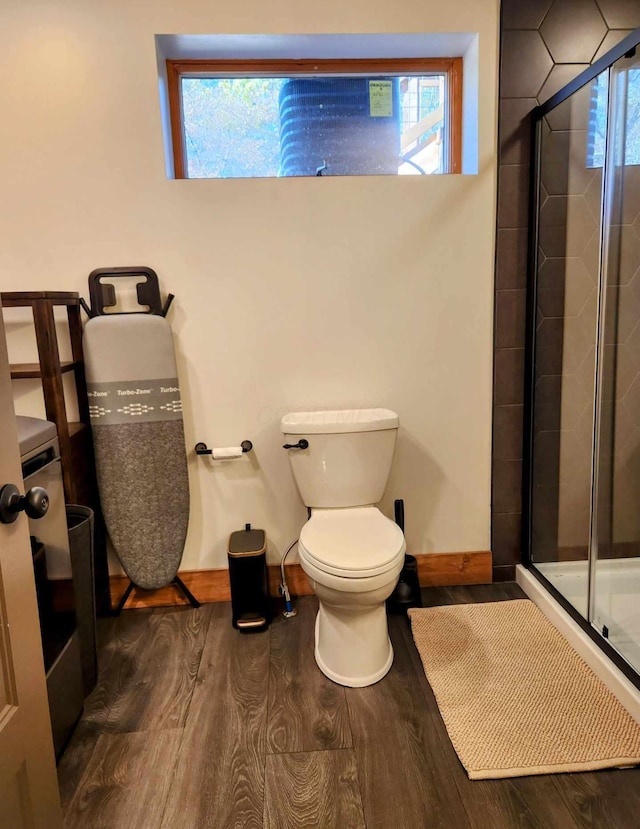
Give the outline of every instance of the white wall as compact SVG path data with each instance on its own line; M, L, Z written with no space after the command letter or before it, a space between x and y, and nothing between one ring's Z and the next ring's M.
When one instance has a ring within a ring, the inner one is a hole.
M326 0L322 5L289 0L216 5L200 0L111 0L107 3L72 0L24 4L14 0L1 6L0 163L2 167L0 290L51 289L87 291L86 275L96 267L143 264L157 269L163 290L178 295L171 318L178 351L189 449L200 439L217 446L253 439L255 453L225 465L190 457L192 512L184 569L225 566L227 535L248 521L267 530L271 561L296 537L306 515L293 484L278 425L280 415L292 408L383 406L398 410L402 424L394 466L383 508L390 515L393 498L405 498L408 550L415 553L489 549L492 341L492 297L495 213L498 0L467 0L455 3L415 0L393 5L379 0ZM156 33L207 33L418 32L423 31L479 31L479 174L475 176L176 181L165 179L154 43ZM26 327L9 324L10 347L20 350ZM19 412L33 413L33 397L17 391Z

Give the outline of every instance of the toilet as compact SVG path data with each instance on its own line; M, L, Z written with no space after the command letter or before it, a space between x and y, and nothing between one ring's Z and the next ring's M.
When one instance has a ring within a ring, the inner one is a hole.
M300 562L319 600L315 629L315 659L321 671L334 682L348 687L362 687L375 683L385 676L393 663L393 649L388 635L385 602L394 589L403 565L406 546L402 530L376 508L384 493L392 462L398 427L398 416L392 410L379 409L297 412L286 415L281 422L292 471L303 502L310 510L310 518L302 528L298 546Z

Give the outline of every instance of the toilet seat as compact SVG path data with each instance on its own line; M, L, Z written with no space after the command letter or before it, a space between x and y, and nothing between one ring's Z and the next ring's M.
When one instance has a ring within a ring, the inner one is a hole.
M397 525L374 507L363 507L313 510L311 517L302 529L299 541L300 556L321 572L350 579L362 579L387 573L398 566L398 559L404 555L406 547L403 533Z

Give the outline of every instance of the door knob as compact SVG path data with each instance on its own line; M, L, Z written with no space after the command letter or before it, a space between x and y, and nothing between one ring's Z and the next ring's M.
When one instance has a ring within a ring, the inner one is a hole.
M16 485L11 484L5 484L0 491L0 523L9 524L14 522L21 511L25 512L29 518L36 519L42 518L47 513L49 506L49 497L47 491L41 487L32 487L22 497Z

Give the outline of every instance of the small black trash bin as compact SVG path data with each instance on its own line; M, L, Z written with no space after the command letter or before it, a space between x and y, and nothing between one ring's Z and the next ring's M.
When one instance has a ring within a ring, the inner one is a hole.
M266 558L266 533L260 529L252 529L248 523L243 530L232 533L229 540L228 556L232 606L232 625L243 632L255 632L265 630L270 622L270 603L268 585Z
M76 605L76 612L84 691L86 698L96 686L98 671L94 565L93 512L90 508L79 505L67 505L66 509L72 573Z

